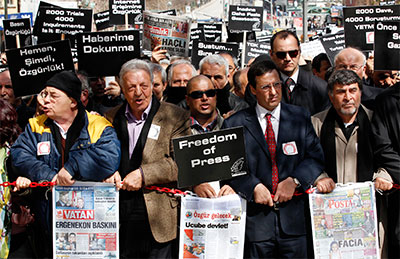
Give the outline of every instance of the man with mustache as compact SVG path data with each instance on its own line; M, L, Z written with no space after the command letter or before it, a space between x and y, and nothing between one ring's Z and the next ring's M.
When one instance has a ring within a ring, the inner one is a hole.
M312 117L312 122L316 132L320 139L325 156L325 171L330 178L336 183L362 182L375 180L375 188L385 191L390 189L392 185L392 180L390 176L387 172L383 171L374 174L373 159L373 151L371 139L372 131L370 121L373 113L361 104L361 98L363 87L361 79L353 70L337 70L331 76L328 82L328 92L332 107L329 109L317 114ZM376 200L379 202L379 195ZM382 220L382 214L379 219Z

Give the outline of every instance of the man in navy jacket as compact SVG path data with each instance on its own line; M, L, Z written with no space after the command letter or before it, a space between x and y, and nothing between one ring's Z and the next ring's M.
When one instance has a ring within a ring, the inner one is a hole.
M334 182L328 178L319 177L323 169L324 158L321 146L312 126L309 112L302 108L297 106L281 103L282 93L282 85L277 68L272 61L261 61L251 67L248 73L248 77L252 93L257 97L257 106L240 111L224 121L223 128L243 126L249 174L231 179L228 184L239 194L248 200L246 232L245 258L307 258L306 218L307 200L307 195L293 196L295 191L304 193L313 183L321 192L330 192L334 187ZM277 180L274 182L274 164L277 171ZM275 144L270 143L271 138L266 136L272 134Z

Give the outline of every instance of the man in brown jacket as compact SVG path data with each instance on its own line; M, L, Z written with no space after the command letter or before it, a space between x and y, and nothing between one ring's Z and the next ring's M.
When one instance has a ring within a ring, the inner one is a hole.
M125 103L110 111L107 117L113 124L121 143L121 163L118 171L106 181L116 183L117 187L123 189L120 193L120 258L172 258L172 244L177 235L177 201L168 195L145 189L144 187L155 185L165 187L176 187L178 169L176 164L173 160L173 150L172 139L190 134L190 126L189 113L172 104L158 101L152 93L152 85L153 79L150 67L145 61L137 60L130 60L123 65L119 74L122 91L126 99Z

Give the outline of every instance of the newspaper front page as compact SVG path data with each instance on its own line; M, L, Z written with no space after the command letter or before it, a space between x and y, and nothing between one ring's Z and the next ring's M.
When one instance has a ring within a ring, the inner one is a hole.
M156 47L160 45L162 49L166 49L170 55L188 56L188 52L190 33L191 19L187 18L180 18L172 16L152 13L146 10L143 15L144 20L143 29L143 49L151 51Z
M77 182L71 186L56 186L53 192L53 258L119 258L119 236L118 232L119 220L119 196L113 184L94 182Z
M239 259L243 258L244 238L246 214L246 201L237 195L230 195L217 198L203 198L188 196L182 198L181 207L179 258L221 259Z
M314 251L316 259L353 258L351 259L380 258L379 250L377 227L377 215L375 201L375 192L373 182L366 182L364 183L357 183L339 186L336 186L333 192L326 194L315 192L309 195L310 206L312 221Z

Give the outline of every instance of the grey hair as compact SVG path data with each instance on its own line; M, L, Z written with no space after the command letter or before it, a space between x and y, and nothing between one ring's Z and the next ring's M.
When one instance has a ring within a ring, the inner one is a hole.
M202 68L204 63L206 63L212 65L216 64L219 66L224 66L225 68L225 76L228 76L229 72L229 65L227 60L221 56L217 54L213 54L215 55L210 55L205 57L200 61L199 65L200 69L200 73L202 73Z
M168 79L169 85L172 85L172 81L173 73L174 68L178 65L185 64L191 67L192 71L192 77L196 76L197 74L197 72L195 68L190 62L190 61L184 59L180 59L172 63L168 69Z
M357 52L357 54L359 54L362 58L363 62L363 66L367 65L366 64L366 58L365 56L359 49L351 47L347 47L349 48L345 48L340 51L334 58L334 64L335 68L337 64L337 59L338 59L340 55L342 55L344 51L351 49Z
M165 70L160 64L152 63L151 64L151 69L153 74L157 72L161 73L162 82L164 85L167 81L167 74Z
M343 85L350 85L356 83L357 83L359 88L362 92L363 86L362 82L360 78L354 71L350 70L337 70L333 72L328 81L328 91L330 95L332 95L334 87L336 84Z
M119 79L121 87L124 87L124 83L123 76L128 72L136 70L143 70L149 74L151 82L151 86L153 82L153 75L152 71L148 62L138 59L132 59L123 64L119 73Z

